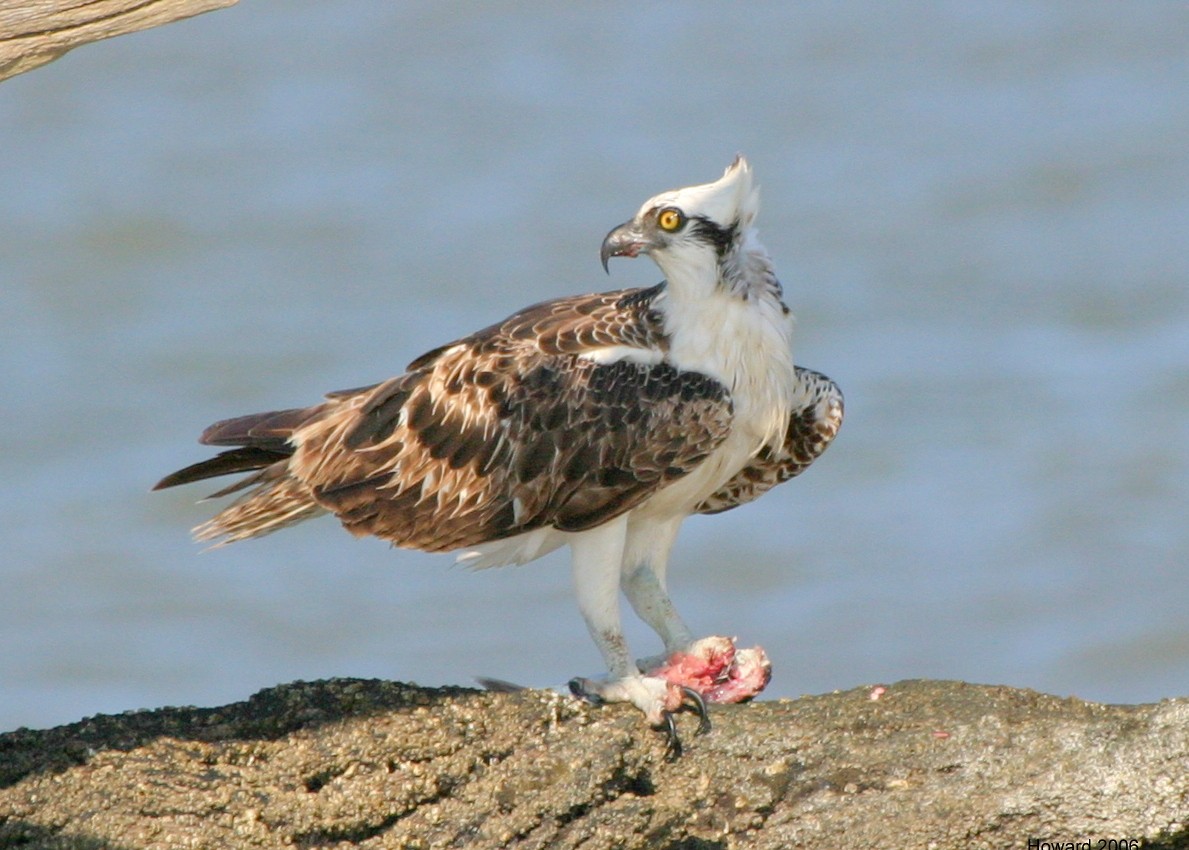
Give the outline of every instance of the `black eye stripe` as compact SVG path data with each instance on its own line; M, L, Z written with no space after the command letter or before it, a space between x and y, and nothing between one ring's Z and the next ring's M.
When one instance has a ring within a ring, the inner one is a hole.
M696 216L691 219L690 235L712 245L719 256L724 255L735 239L738 231L738 221L734 222L728 227L724 227L709 219L701 216Z

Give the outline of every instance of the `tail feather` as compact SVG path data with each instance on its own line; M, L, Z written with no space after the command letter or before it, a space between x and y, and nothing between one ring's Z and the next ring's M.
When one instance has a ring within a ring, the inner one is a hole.
M219 545L266 534L325 512L314 500L308 488L289 474L288 463L295 449L290 439L294 431L321 414L327 405L254 414L217 422L206 429L199 440L202 444L235 447L220 452L215 457L190 465L163 478L152 489L157 490L230 474L246 472L253 473L213 493L209 498L216 498L247 489L237 500L194 530L196 540L216 540Z
M283 462L274 463L261 469L254 474L243 478L205 497L204 501L220 498L258 484L262 485L285 477L288 473L287 457Z
M296 479L287 476L264 482L258 487L247 493L206 522L192 529L196 541L215 541L215 547L249 538L262 536L325 513L323 509L311 498L308 488Z

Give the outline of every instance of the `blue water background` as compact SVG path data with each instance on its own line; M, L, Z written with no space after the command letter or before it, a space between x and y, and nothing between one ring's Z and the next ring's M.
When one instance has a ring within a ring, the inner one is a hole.
M0 87L0 729L53 725L97 713L170 704L216 705L289 680L353 675L467 685L476 674L547 686L602 666L574 606L564 554L520 568L470 574L449 560L352 539L326 518L262 540L201 554L186 532L210 513L199 488L148 494L159 475L205 456L194 440L206 424L229 415L314 402L322 392L388 378L418 353L549 296L655 283L659 273L646 259L598 268L600 238L657 190L714 179L738 150L748 154L764 192L760 226L798 318L797 361L834 376L847 392L847 422L835 446L811 471L748 508L687 523L674 555L670 583L693 628L765 645L777 668L769 695L781 697L920 676L1017 685L1104 701L1136 702L1189 693L1189 16L1184 3L771 3L443 4L439 3L255 2L81 49ZM628 634L641 655L658 648L634 621Z

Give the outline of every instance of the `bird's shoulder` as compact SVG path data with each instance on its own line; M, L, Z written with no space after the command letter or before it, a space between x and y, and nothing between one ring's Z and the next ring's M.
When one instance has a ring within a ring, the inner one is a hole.
M613 346L635 347L644 350L667 350L668 343L657 302L663 295L666 286L663 282L653 287L569 296L544 301L525 307L505 319L464 337L434 348L413 360L407 368L411 372L431 367L448 352L466 351L473 356L488 353L524 353L533 347L543 354L578 354ZM497 365L516 367L517 361L504 361Z

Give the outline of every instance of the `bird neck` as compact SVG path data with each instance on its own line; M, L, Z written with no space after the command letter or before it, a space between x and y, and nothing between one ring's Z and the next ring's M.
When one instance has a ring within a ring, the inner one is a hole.
M659 252L653 256L668 281L668 288L678 298L697 301L712 298L715 294L724 293L745 300L755 299L780 302L783 294L768 253L759 241L753 229L747 228L721 253L711 245L685 246L678 252Z
M669 360L679 369L701 372L721 382L731 393L737 422L745 422L761 443L768 443L782 434L787 420L795 374L791 349L792 320L767 253L752 238L719 258L713 251L688 253L661 265L669 280L659 304L669 342Z

